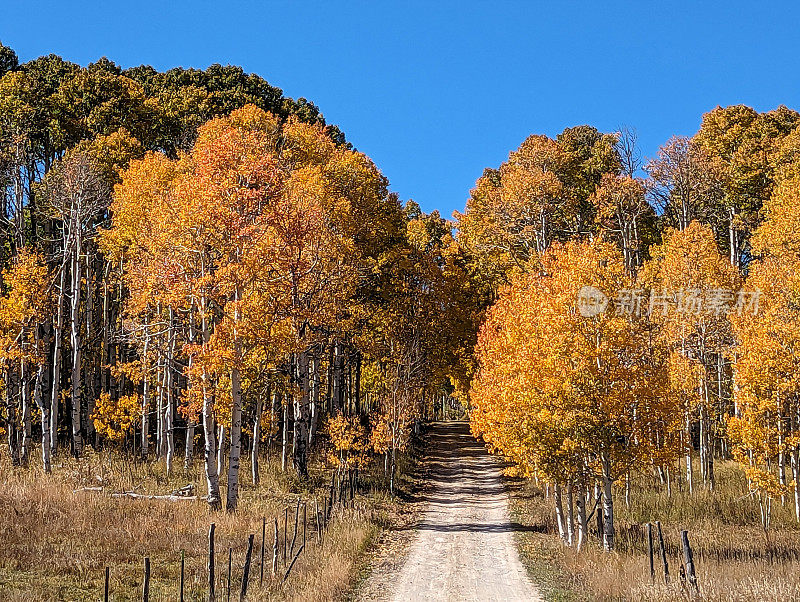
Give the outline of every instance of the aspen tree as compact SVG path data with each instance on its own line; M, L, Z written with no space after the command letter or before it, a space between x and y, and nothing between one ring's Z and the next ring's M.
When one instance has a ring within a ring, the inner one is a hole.
M652 347L648 324L641 317L616 312L613 305L603 306L632 285L622 255L608 243L597 241L591 244L554 245L542 258L539 271L517 277L489 313L480 335L478 349L479 370L472 389L472 428L490 447L513 461L522 475L537 476L556 485L556 490L582 488L592 479L601 480L603 493L603 545L608 551L614 548L613 482L630 471L648 466L654 449L653 433L662 432L662 439L673 441L677 427L673 403L666 390L666 373L661 350ZM559 494L554 497L564 539L568 542L574 495L568 496L570 507L565 514ZM592 287L598 305L583 314L578 305L584 287ZM582 543L586 535L585 511L579 510L578 540Z

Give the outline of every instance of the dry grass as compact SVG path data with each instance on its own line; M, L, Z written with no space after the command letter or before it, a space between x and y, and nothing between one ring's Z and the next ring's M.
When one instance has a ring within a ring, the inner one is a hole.
M682 555L679 545L679 530L687 528L693 549L700 591L703 599L725 601L765 600L786 602L800 599L800 531L795 523L790 499L783 508L778 501L773 506L773 526L768 535L761 529L758 504L751 498L745 497L746 487L742 473L734 464L718 464L718 487L713 493L700 488L693 494L676 490L670 498L648 478L634 484L630 508L626 507L621 490L615 499L617 518L617 552L610 554L602 553L594 539L580 554L561 545L556 534L552 505L534 485L517 480L509 480L514 518L531 529L518 534L518 543L534 579L542 585L548 598L554 600L594 600L669 601L692 598L679 577ZM657 520L662 522L667 546L671 580L669 587L664 584L657 556L656 561L656 584L651 584L647 551L647 535L644 523Z
M275 463L262 469L262 484L257 487L244 485L237 514L211 513L204 501L177 501L111 498L109 491L133 490L144 493L168 493L191 482L203 493L206 485L199 465L188 475L179 469L168 479L161 463L136 463L112 453L91 454L79 462L60 458L50 476L35 468L13 470L0 449L0 599L33 601L102 599L105 566L111 566L111 598L116 600L141 599L144 556L151 558L151 600L176 600L178 591L181 550L186 554L186 600L202 600L207 596L207 567L208 533L210 522L216 523L216 552L217 592L223 591L227 577L228 547L233 549L232 599L238 599L248 534L256 534L249 599L256 600L338 600L350 589L363 561L364 553L382 530L395 522L402 505L378 492L358 496L351 508L337 510L321 544L317 543L312 501L309 505L308 545L284 586L270 576L273 538L272 517L280 516L281 528L285 507L295 505L298 496L307 501L326 496L330 473L315 465L311 482L303 485L278 470ZM262 517L267 517L267 544L264 585L259 587ZM81 487L104 487L104 492L75 491ZM242 466L242 477L247 481L250 468ZM292 535L293 508L289 528L289 540Z

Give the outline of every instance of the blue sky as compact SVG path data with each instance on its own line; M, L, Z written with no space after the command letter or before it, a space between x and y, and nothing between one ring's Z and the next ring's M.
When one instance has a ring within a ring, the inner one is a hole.
M329 122L338 124L357 148L371 156L403 199L413 198L427 211L438 209L446 216L463 208L470 189L485 166L496 166L530 133L556 134L565 127L587 123L609 132L625 125L637 128L643 153L649 157L673 134L693 134L703 113L718 105L745 103L764 111L781 104L800 109L800 8L789 3L713 2L461 2L177 2L163 1L47 2L0 0L0 39L26 60L52 52L83 65L105 55L125 67L146 63L162 69L178 66L203 68L214 62L243 65L294 97L305 96L319 105Z

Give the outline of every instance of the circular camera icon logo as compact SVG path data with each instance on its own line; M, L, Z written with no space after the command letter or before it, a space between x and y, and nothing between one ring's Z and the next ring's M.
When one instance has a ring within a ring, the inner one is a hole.
M596 288L591 286L584 286L578 291L577 304L578 310L581 316L586 317L594 317L606 311L608 304L608 298L603 292Z

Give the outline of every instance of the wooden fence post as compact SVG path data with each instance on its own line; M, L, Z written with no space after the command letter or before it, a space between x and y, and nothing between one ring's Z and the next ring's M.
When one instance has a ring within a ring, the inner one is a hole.
M648 522L647 527L648 549L649 560L649 564L651 579L651 583L654 583L655 578L654 555L653 524Z
M180 602L184 602L185 572L185 551L181 549L181 560L180 583L180 594L179 598Z
M350 496L351 506L354 501L356 491L355 482L355 472L352 468L349 472L349 478Z
M320 518L320 514L318 500L315 496L314 502L315 508L315 516L317 532L317 541L320 542L322 535L322 527Z
M243 572L242 582L240 596L240 602L244 601L246 596L248 584L251 561L254 539L254 534L249 534L248 545Z
M329 521L332 510L334 500L335 486L336 472L332 470L332 475L329 496L329 500L327 506L325 518L325 524Z
M295 555L284 576L282 583L283 583L287 580L292 569L304 549L304 546L301 546L298 550L297 554Z
M699 591L696 577L692 551L689 543L687 530L681 530L681 537L684 555L684 563L686 567L686 570L689 583L693 586L695 592Z
M144 574L143 593L142 598L143 602L149 602L150 575L150 558L145 556L144 561Z
M306 531L307 527L307 502L304 502L303 507L303 545L305 545L307 541Z
M260 575L259 584L263 585L264 568L265 552L266 523L265 517L262 517L262 534L261 543L260 566Z
M668 585L669 583L669 570L668 563L662 529L660 521L656 521L656 525L658 534L660 553L663 566L663 571L665 584Z
M215 602L215 546L214 542L215 524L211 523L209 531L209 545L208 568L208 581L209 585L208 598L208 602Z
M277 574L278 560L278 555L279 545L278 520L276 516L274 519L274 542L273 549L272 572L273 576Z
M287 544L288 526L287 528L288 520L288 515L289 509L287 506L284 513L283 536L283 556L282 554L283 562L283 566L286 566L287 560Z
M228 569L227 576L226 598L227 602L231 601L230 600L231 584L232 562L232 547L229 547Z
M298 531L299 516L300 502L300 498L298 497L296 505L296 511L295 515L293 536L291 542L289 554L290 557L293 557L294 553L294 549L296 542Z

